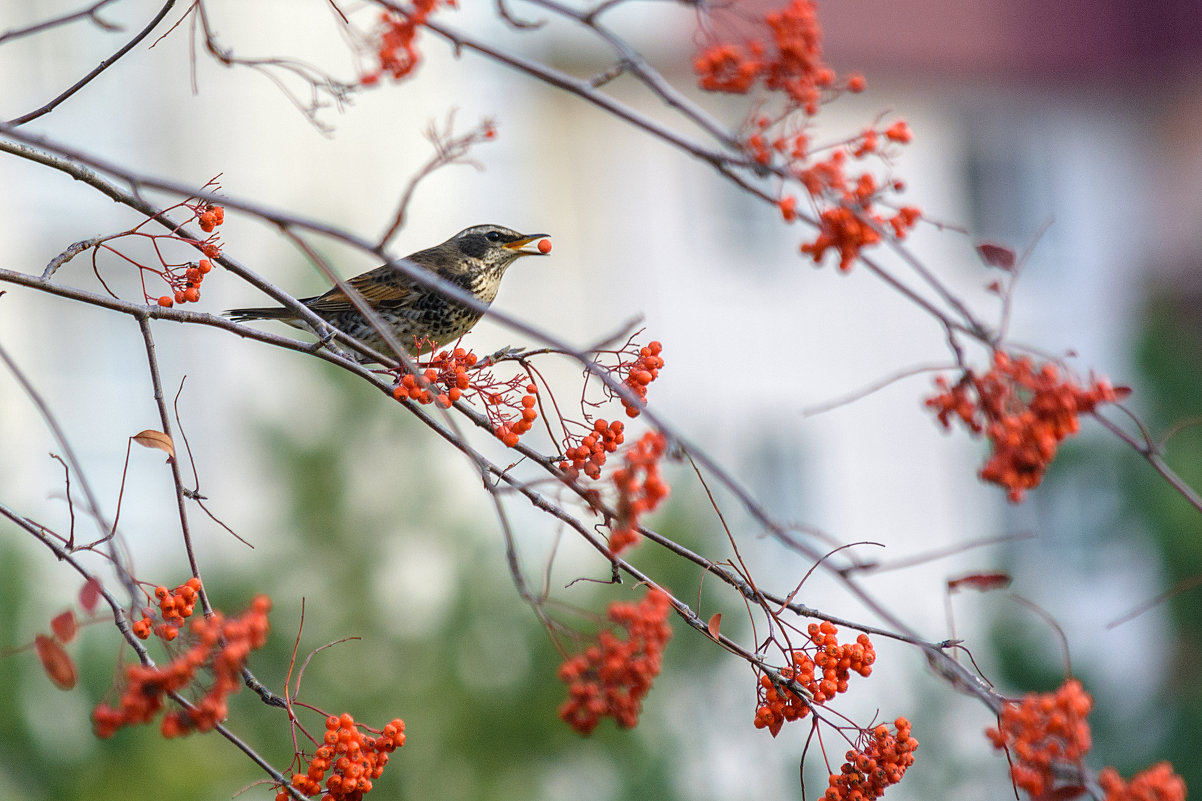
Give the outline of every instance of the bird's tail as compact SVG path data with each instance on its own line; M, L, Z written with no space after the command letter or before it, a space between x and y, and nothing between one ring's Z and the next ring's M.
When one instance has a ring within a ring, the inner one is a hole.
M225 311L221 314L235 322L241 322L253 320L295 319L296 313L284 307L255 307L251 308L232 309Z

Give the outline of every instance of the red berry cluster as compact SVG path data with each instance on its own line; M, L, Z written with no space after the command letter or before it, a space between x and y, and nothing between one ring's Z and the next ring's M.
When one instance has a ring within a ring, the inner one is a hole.
M518 442L520 437L530 430L538 416L537 406L537 385L532 383L525 386L526 393L520 398L521 410L517 419L505 419L500 416L500 407L506 403L502 395L493 394L484 396L489 414L494 420L494 434L508 447L514 447Z
M751 40L744 45L716 44L699 54L694 61L694 70L699 77L700 86L709 91L745 94L761 81L767 89L783 91L798 106L811 115L816 113L826 91L835 85L836 74L823 60L821 44L822 33L814 3L809 0L793 0L784 10L768 12L763 18L772 41Z
M905 717L898 717L894 724L897 733L891 733L886 725L882 724L875 727L870 736L865 732L867 742L862 748L846 751L846 762L842 765L840 773L830 775L828 788L823 797L827 801L869 801L880 797L889 786L897 784L914 761L913 753L918 747L918 741L911 736L911 724Z
M940 392L926 401L944 427L949 428L955 416L972 432L985 434L992 444L993 454L980 472L981 479L1008 488L1010 501L1019 502L1026 491L1039 485L1048 466L1056 455L1060 442L1079 431L1079 414L1092 413L1098 404L1120 401L1130 393L1128 388L1112 386L1104 380L1095 380L1087 387L1080 386L1070 377L1063 377L1056 365L1045 363L1037 368L1028 357L1014 358L1000 350L994 352L992 370L981 376L968 370L954 387L942 376L935 379Z
M1040 797L1053 788L1055 780L1054 763L1078 763L1091 747L1091 735L1087 720L1093 701L1078 680L1068 679L1056 692L1043 694L1030 693L1019 702L1005 702L999 717L997 727L988 729L986 733L994 747L1008 751L1012 763L1011 774L1014 784L1034 797Z
M880 236L876 229L853 210L839 206L822 211L820 217L820 232L812 242L803 243L800 248L801 252L811 256L816 263L821 261L827 250L833 248L840 253L840 270L848 270L863 248L880 242Z
M157 300L158 305L164 307L171 307L175 304L180 304L196 302L200 299L200 286L204 278L212 269L212 263L207 259L200 259L196 265L185 268L182 279L176 272L170 271L164 273L164 277L174 289L174 294L160 296Z
M162 707L166 694L179 691L194 683L199 669L206 668L213 674L205 695L193 702L192 707L165 714L160 728L164 737L174 737L194 731L208 731L227 716L227 698L242 687L240 672L250 652L261 647L265 643L269 628L267 617L271 604L266 596L260 595L253 599L250 609L239 618L226 619L216 612L209 618L196 620L190 625L195 644L166 664L159 666L132 664L125 668L126 686L116 708L100 703L93 712L94 729L99 738L109 738L122 726L150 722Z
M744 138L743 147L757 164L767 165L771 163L777 153L789 163L802 162L807 158L810 139L806 127L796 128L789 114L775 119L765 114L758 114L752 121L753 130ZM795 218L796 214L786 214L786 222Z
M1168 762L1161 762L1137 774L1129 781L1123 780L1116 770L1110 767L1103 768L1098 775L1098 783L1106 794L1105 801L1186 801L1186 785L1183 779L1175 773Z
M860 135L851 152L857 158L863 158L869 155L882 153L882 136L886 143L908 144L912 139L912 131L906 121L899 120L883 131L879 131L875 128L865 129Z
M199 301L200 285L213 266L210 260L221 254L220 236L212 232L224 222L224 209L207 201L190 198L165 209L157 215L149 217L130 230L98 239L93 246L96 252L106 251L117 255L123 264L132 265L138 268L145 302L165 307ZM195 220L209 236L202 241L180 233L183 223L165 234L142 231L143 227L157 223L181 210L190 213L189 222ZM111 243L132 237L149 242L157 259L157 267L144 264L133 257L125 254ZM166 258L165 242L181 243L199 250L206 257L198 262L169 263ZM147 289L146 280L149 274L163 281L170 288L171 293L156 297ZM118 297L109 287L100 273L95 253L92 260L94 272L104 288L114 297ZM215 178L205 184L203 190L217 192L221 188Z
M810 703L821 704L847 690L850 673L854 671L864 677L870 676L875 658L874 648L867 634L860 633L855 642L840 644L837 637L837 628L828 621L810 624L807 631L814 652L812 656L803 649L794 649L789 653L792 664L781 669L780 674L784 680L794 680L808 691L812 700L808 700L785 687L776 685L770 676L764 675L760 677L758 693L759 703L754 722L755 728L767 728L774 737L778 734L784 722L803 718L810 712Z
M627 416L633 418L639 416L641 407L646 405L647 391L648 385L658 377L658 373L664 364L663 358L659 355L662 351L662 344L658 341L652 341L646 346L640 348L638 356L630 365L621 365L628 371L623 384L632 391L641 402L637 405L633 405L622 399Z
M206 233L212 233L217 226L221 225L224 221L224 209L220 206L203 203L196 208L197 220L199 227Z
M172 590L162 586L157 586L154 591L163 621L152 627L155 635L166 641L174 640L185 620L192 615L202 585L198 578L193 577ZM149 606L142 610L142 618L132 624L133 633L141 639L147 639L151 635L153 611Z
M906 205L890 216L875 211L874 204L888 189L898 190L901 186L899 181L882 188L871 174L863 173L851 181L844 171L845 151L839 149L826 159L797 171L799 179L816 202L825 201L832 204L819 214L819 232L813 241L801 244L800 250L816 263L821 261L828 249L838 250L840 257L839 269L847 272L863 248L879 243L882 237L881 230L888 228L897 239L903 239L921 217L920 209ZM876 152L874 139L873 150L866 150L863 144L852 153L858 155ZM889 141L901 141L887 135Z
M224 222L224 211L223 207L204 201L193 202L186 202L182 205L191 211L203 232L211 234L208 238L202 242L197 243L193 240L187 240L198 245L203 254L211 259L219 256L221 251L219 237L212 232ZM206 184L205 188L215 190L219 187L214 180Z
M410 74L420 61L420 55L414 44L418 29L424 24L429 15L441 5L457 8L457 0L414 0L411 12L395 9L384 12L380 17L381 26L377 34L378 41L375 47L380 67L360 78L363 85L374 85L385 75L389 75L395 80L400 80Z
M624 454L624 467L614 471L611 478L618 493L616 505L617 519L612 527L609 542L610 553L616 556L639 541L640 536L638 532L639 520L643 515L652 511L669 495L670 487L662 479L659 464L666 448L666 438L659 432L651 431L646 433L634 446Z
M202 242L188 241L198 246L207 258L199 260L196 264L187 266L181 275L177 267L170 267L162 271L150 270L159 273L173 290L172 295L163 295L157 298L156 303L160 306L169 308L176 304L193 303L200 299L200 286L205 276L212 270L213 266L210 260L220 255L220 248L218 237L214 235ZM224 222L224 208L204 201L197 202L186 202L182 205L191 211L202 231L212 234L216 227Z
M344 713L340 716L331 715L326 720L326 731L323 741L308 764L306 773L296 773L291 780L291 786L308 796L323 792L321 784L324 778L325 786L321 801L358 801L374 788L372 782L380 777L389 760L389 754L405 744L405 722L398 718L386 725L377 737L368 736L361 731L350 714ZM276 794L276 801L286 801L290 796L282 787Z
M620 421L609 422L603 419L596 419L591 432L580 438L579 444L574 446L568 443L558 467L569 480L575 480L581 472L592 479L599 478L601 469L607 461L607 455L616 451L624 441L624 424Z
M559 717L581 734L590 734L604 716L611 716L621 728L632 728L637 724L642 702L661 668L662 652L672 633L666 619L672 606L667 594L652 588L639 603L612 603L608 610L609 621L627 632L624 640L608 629L600 632L597 644L590 646L583 652L566 660L559 670L559 678L569 685L569 697L559 709Z
M456 348L451 352L441 351L427 362L424 371L417 375L408 373L401 377L393 391L393 396L398 400L410 400L423 405L437 401L440 406L446 408L459 399L472 383L469 371L479 361L476 355L462 348Z
M774 116L758 112L741 142L752 161L767 166L778 160L785 174L799 182L811 196L820 229L813 241L803 243L800 251L820 263L829 249L840 253L840 268L846 272L864 248L878 243L886 231L901 240L922 216L917 208L905 207L893 215L875 210L875 203L887 190L901 191L901 182L892 182L881 188L867 172L853 177L845 173L847 157L864 158L876 155L889 164L893 146L910 143L913 135L907 123L899 120L886 128L873 127L832 150L828 157L815 160L809 137L810 121L824 101L838 94L835 72L823 61L820 26L812 0L792 0L787 7L764 15L765 38L750 40L746 45L716 44L695 58L694 68L705 90L744 94L761 82L767 90L780 93L782 111ZM783 193L777 204L786 223L798 218L797 198ZM850 75L842 88L853 92L863 91L866 83L861 75Z
M537 402L537 385L532 383L521 385L525 378L517 377L498 382L488 371L473 371L479 361L475 353L456 347L452 352L441 351L426 362L421 373L407 373L401 376L393 390L393 397L400 401L411 401L422 405L436 403L445 409L464 396L479 398L493 426L494 434L509 447L516 445L520 437L531 429L538 417ZM519 399L513 399L520 388L525 390ZM414 343L421 351L422 340Z
M1091 747L1092 739L1087 718L1094 701L1077 679L1068 679L1053 693L1030 693L1020 701L1008 701L1003 705L996 728L988 728L985 733L997 749L1006 751L1011 763L1011 775L1014 785L1036 798L1059 796L1068 797L1078 794L1075 786L1056 787L1057 768L1068 763L1080 769L1080 762ZM1098 772L1098 783L1106 794L1106 801L1185 801L1186 785L1167 762L1157 764L1126 781L1110 766Z

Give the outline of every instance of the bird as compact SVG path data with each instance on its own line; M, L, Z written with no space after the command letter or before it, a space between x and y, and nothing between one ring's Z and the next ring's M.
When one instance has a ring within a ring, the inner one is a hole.
M483 312L447 297L435 289L419 284L401 270L384 265L347 280L384 322L412 356L423 350L435 350L462 337L478 322ZM406 259L461 288L487 307L494 300L505 272L520 256L549 254L551 242L542 242L532 250L524 246L550 236L546 234L524 234L497 224L469 226L441 244L409 255ZM334 327L382 353L392 353L387 342L340 288L336 287L323 294L298 301ZM233 321L278 320L299 329L311 328L295 311L282 306L231 309L223 313Z

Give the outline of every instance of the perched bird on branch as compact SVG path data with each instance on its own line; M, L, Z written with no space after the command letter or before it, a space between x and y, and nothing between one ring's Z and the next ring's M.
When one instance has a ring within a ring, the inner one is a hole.
M479 321L482 312L447 297L436 289L419 284L403 271L385 265L347 280L411 354L440 347L461 337ZM411 254L407 259L468 292L487 307L495 299L502 278L510 265L521 256L548 254L550 242L540 242L537 248L527 250L526 245L549 236L545 234L522 234L499 225L477 225L464 230L437 246ZM391 353L385 340L342 290L336 287L321 295L299 301L336 328L382 353ZM236 322L252 320L277 320L304 330L310 327L293 310L283 307L261 307L229 310L224 314Z

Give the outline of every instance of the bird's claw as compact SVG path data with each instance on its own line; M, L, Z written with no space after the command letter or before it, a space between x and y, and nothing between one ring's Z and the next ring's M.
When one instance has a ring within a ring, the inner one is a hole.
M485 357L486 362L493 363L519 356L523 351L523 349L515 346L506 346Z

